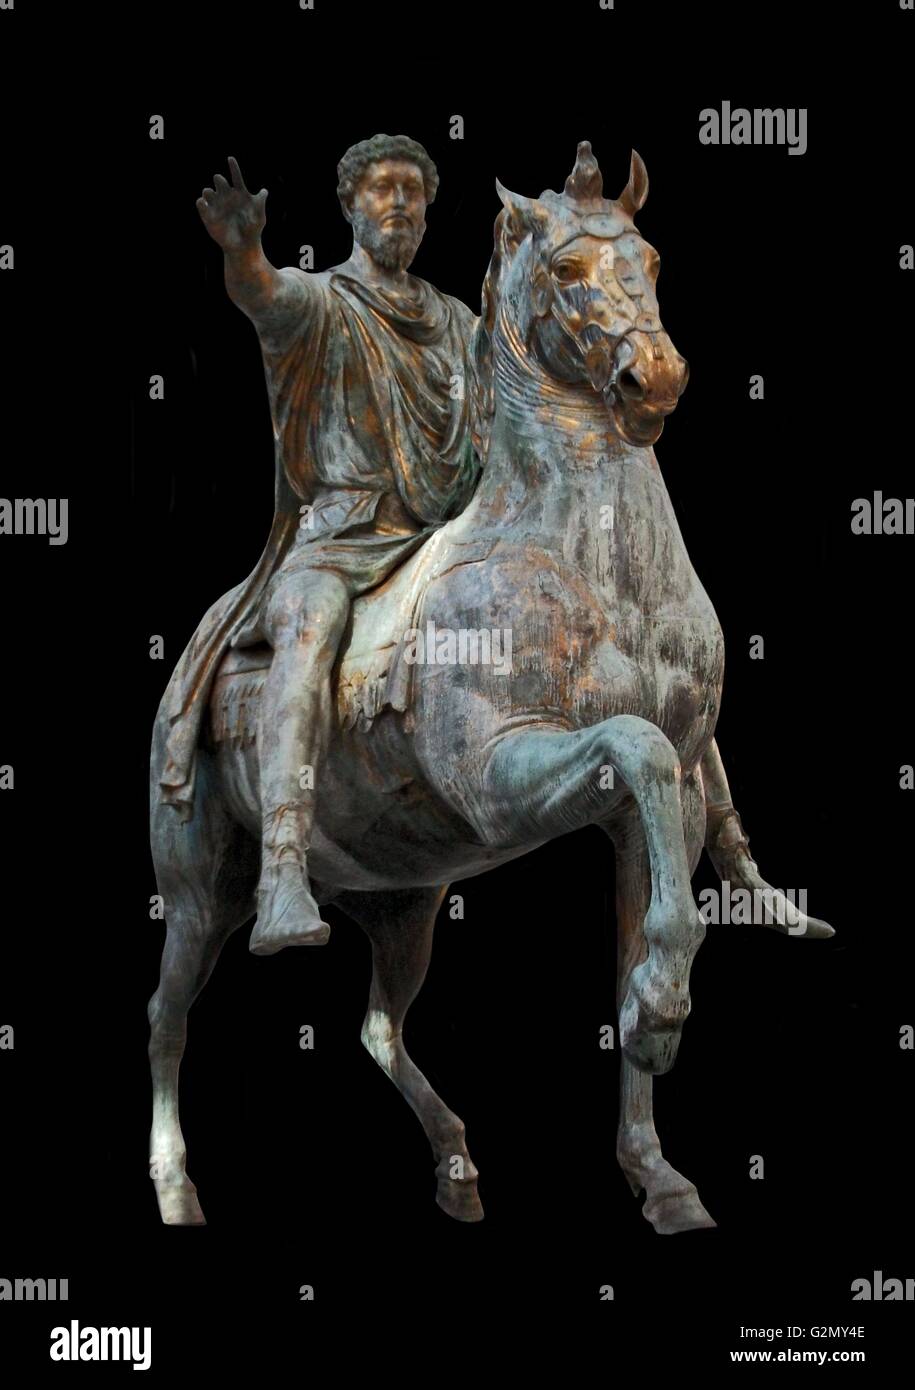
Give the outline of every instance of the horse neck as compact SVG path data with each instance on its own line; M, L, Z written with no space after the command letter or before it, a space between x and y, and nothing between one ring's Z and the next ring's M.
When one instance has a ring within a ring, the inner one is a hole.
M624 468L646 469L663 488L653 449L629 447L614 431L607 409L590 387L560 382L552 378L520 341L511 324L501 318L494 337L495 406L486 461L471 508L473 529L511 529L562 544L570 535L595 526L602 506L612 501L610 483Z

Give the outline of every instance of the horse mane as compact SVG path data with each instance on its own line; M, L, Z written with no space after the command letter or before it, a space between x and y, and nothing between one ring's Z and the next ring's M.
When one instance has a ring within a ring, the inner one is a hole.
M476 378L471 416L471 426L473 445L482 466L485 466L495 405L493 354L493 337L497 304L497 289L502 273L502 233L505 211L503 206L495 219L493 237L494 243L492 256L483 282L481 297L481 313L471 339L471 357Z

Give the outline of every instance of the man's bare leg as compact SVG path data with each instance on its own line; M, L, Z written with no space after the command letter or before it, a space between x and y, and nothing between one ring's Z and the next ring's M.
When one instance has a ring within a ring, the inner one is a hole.
M310 890L307 861L314 818L316 788L330 734L332 714L331 673L349 611L349 593L343 581L331 571L303 571L277 580L266 606L262 627L275 652L261 698L259 738L262 817L262 867L257 899L258 913L249 948L256 955L271 955L288 945L324 944L330 934Z

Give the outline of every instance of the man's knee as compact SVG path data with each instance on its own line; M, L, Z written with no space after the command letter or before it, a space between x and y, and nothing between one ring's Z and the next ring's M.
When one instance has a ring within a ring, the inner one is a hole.
M269 641L274 646L292 643L302 643L312 646L323 646L335 651L343 632L349 609L349 595L345 584L335 575L325 572L314 572L289 578L277 584L271 593L265 608L262 626Z

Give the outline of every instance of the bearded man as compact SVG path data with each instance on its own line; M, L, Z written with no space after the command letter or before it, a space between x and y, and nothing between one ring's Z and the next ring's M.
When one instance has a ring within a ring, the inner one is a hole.
M262 817L262 862L251 951L267 955L291 944L322 944L330 934L310 890L307 857L333 709L331 675L354 597L381 583L441 525L469 502L478 471L471 441L471 336L477 320L465 305L407 272L425 232L425 209L435 198L439 176L424 147L405 136L377 135L348 149L338 166L338 198L354 233L350 259L320 274L271 266L261 248L267 190L250 194L235 160L229 159L231 183L218 174L196 203L205 226L224 252L227 293L255 325L262 350L276 444L276 513L266 549L253 575L212 607L189 645L167 691L171 728L161 796L187 820L193 813L195 754L207 697L226 648L268 641L274 653L261 700L258 735Z

